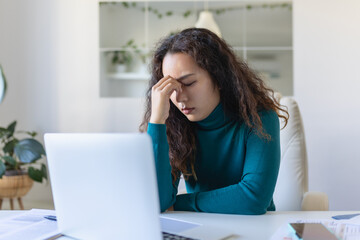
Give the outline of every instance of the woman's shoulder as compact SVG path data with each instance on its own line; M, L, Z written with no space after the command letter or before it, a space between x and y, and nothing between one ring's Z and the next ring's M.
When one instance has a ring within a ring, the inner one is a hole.
M269 109L271 110L266 110L262 109L264 110L260 110L257 112L259 117L262 124L263 125L270 125L279 124L279 118L275 110ZM251 130L253 128L248 126L247 126L245 122L241 120L234 120L234 121L239 123L244 127L249 129L247 130ZM251 119L250 121L253 123L254 123Z
M262 126L266 133L267 132L271 134L274 132L279 132L280 130L280 125L279 118L276 111L274 110L262 110L258 112L262 125Z
M262 110L258 111L259 116L262 122L265 121L272 121L276 120L277 121L279 120L276 111L271 109L272 110Z

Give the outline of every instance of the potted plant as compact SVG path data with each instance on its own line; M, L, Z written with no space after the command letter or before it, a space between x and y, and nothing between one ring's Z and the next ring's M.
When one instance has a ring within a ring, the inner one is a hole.
M5 128L0 127L0 139L1 143L0 158L0 199L6 198L10 198L11 207L13 208L12 198L18 198L20 207L23 209L21 198L28 193L32 186L34 181L41 182L45 179L47 179L47 173L45 164L36 164L38 160L45 158L45 151L42 144L33 138L38 134L35 132L19 131L15 132L16 122L15 121ZM20 139L15 136L15 133L27 135L27 137Z
M45 179L47 179L47 173L45 164L36 164L37 161L45 157L45 151L43 145L33 138L38 134L35 132L19 131L15 132L17 122L15 120L5 128L0 126L0 210L1 208L3 198L9 198L10 200L11 209L13 209L13 198L17 198L21 209L24 209L21 199L31 188L33 184L33 181L41 182ZM5 77L0 65L0 88L0 104L6 92L6 86ZM20 139L14 134L23 134L27 137Z
M126 72L128 67L131 63L132 59L131 53L129 51L125 50L118 50L120 51L115 51L113 52L112 63L116 68L116 71L119 72Z
M132 61L132 56L131 51L133 51L134 47L134 41L135 40L131 39L126 44L121 47L121 50L119 50L111 52L112 54L111 62L116 68L117 72L126 72Z

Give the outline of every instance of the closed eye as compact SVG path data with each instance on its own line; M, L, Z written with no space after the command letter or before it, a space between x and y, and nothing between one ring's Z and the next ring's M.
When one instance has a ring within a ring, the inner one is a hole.
M183 85L187 87L192 85L197 81L193 81L193 82L186 84L183 83Z

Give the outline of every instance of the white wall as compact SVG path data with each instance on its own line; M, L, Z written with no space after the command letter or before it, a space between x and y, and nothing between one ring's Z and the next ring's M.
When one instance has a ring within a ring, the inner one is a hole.
M360 74L359 70L360 56L360 2L356 0L294 0L293 15L294 26L293 30L294 62L294 93L302 111L305 128L309 160L309 190L318 190L326 192L329 196L330 202L330 209L337 210L360 210L360 128L359 124L360 114Z
M58 92L59 106L59 130L66 132L86 132L91 131L95 132L130 131L137 131L142 112L142 101L138 99L106 98L100 98L99 81L99 48L98 5L98 1L94 0L81 0L77 1L67 0L56 1L56 17L55 29L56 29L54 58L56 59L55 69Z
M98 16L97 1L82 0L77 1L67 0L56 1L40 0L17 0L0 0L0 62L3 66L7 77L9 89L4 101L0 106L0 126L4 126L14 120L18 120L18 129L39 131L38 140L42 140L42 134L46 132L128 132L137 131L143 110L143 104L141 99L117 99L111 98L103 99L99 98L98 63ZM50 185L35 183L33 188L24 199L25 208L40 207L48 208L52 206L52 201ZM9 204L5 202L5 209Z

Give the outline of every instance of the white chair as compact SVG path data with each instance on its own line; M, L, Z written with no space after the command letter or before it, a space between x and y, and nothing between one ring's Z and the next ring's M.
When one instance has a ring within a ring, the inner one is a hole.
M276 206L276 210L281 211L297 211L301 210L306 211L324 211L328 210L328 198L326 194L321 192L308 192L308 169L307 154L306 150L304 129L300 112L297 102L292 97L283 97L279 94L276 94L276 97L283 106L287 107L290 117L287 126L280 131L281 151L281 161L277 183L274 194L274 201ZM281 120L281 127L283 126L283 122Z

